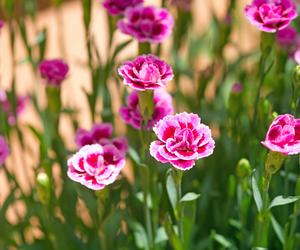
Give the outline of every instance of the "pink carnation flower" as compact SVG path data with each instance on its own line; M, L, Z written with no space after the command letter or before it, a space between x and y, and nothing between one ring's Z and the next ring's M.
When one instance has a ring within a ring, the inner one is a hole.
M153 55L149 54L147 55L143 55L139 56L132 61L128 61L123 64L118 70L119 75L124 78L124 84L128 85L134 89L141 91L148 90L153 90L161 87L165 87L168 81L173 80L173 72L171 67L166 63Z
M276 37L277 42L280 47L284 49L286 49L293 50L296 45L298 36L296 29L295 29L292 27L286 27L286 28L281 30L277 32Z
M25 109L28 97L24 96L17 96L16 105L16 111L14 111L12 104L10 101L6 92L2 90L0 90L0 110L2 110L6 115L8 119L8 124L12 126L16 124L17 117L22 114Z
M172 16L166 9L150 6L146 7L142 6L137 6L126 9L125 14L125 19L118 21L118 27L121 32L134 37L140 42L144 42L159 43L171 35L172 29L174 25L174 21Z
M90 131L81 128L77 130L75 137L75 142L79 149L80 148L86 145L97 144L99 144L103 146L106 145L114 145L121 153L125 155L128 150L128 143L127 138L123 137L119 137L111 139L110 137L112 136L113 128L111 124L109 123L96 123L98 124L94 124Z
M6 142L5 138L4 137L0 135L0 165L1 167L4 163L6 159L10 153L10 151L7 143Z
M39 71L41 75L41 77L45 79L48 85L58 87L60 86L62 82L66 77L69 71L69 67L63 60L57 59L53 59L51 60L46 60L42 61L39 65Z
M174 111L172 103L172 99L171 95L166 92L166 91L162 89L157 89L159 90L154 90L154 111L152 117L148 122L148 128L152 128L158 121L164 117L173 113ZM120 111L120 115L123 120L128 124L132 125L136 129L141 129L141 124L143 120L139 108L139 104L138 91L133 91L127 98L127 106L121 107Z
M91 145L87 145L83 147L74 155L68 160L68 170L67 174L71 180L78 182L87 187L94 190L98 190L102 189L106 186L114 182L125 164L125 160L124 155L120 153L118 149L112 145L102 146L98 144Z
M264 146L268 148L269 150L281 153L285 155L292 155L300 153L300 119L295 119L293 115L287 114L277 116L270 126L266 136L265 140L261 142Z
M266 32L270 32L272 33L285 28L290 24L292 20L298 16L296 7L292 0L253 0L251 5L247 5L245 9L245 13L250 22L254 25L258 27L259 30Z
M110 15L118 15L123 14L125 10L129 7L132 7L143 3L145 1L143 0L104 0L103 5L104 8L107 9Z
M150 154L158 161L164 163L171 163L176 168L182 170L187 170L192 168L195 164L195 160L206 157L212 154L215 146L215 143L211 135L211 131L208 126L202 124L199 116L195 114L189 114L185 112L174 115L169 115L160 120L153 129L158 138L159 139L151 143L150 148Z

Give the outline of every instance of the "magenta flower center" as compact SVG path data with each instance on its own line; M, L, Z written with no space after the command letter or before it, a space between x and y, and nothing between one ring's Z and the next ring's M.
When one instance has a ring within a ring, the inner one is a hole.
M157 65L152 64L148 64L144 63L141 68L138 74L141 80L153 82L158 82L160 79L160 74L159 69L155 66Z

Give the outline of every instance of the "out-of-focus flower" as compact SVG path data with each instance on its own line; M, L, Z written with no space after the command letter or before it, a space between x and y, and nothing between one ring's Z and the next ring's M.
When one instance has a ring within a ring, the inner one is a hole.
M296 52L294 54L294 59L297 64L300 65L300 49L296 50Z
M94 190L101 190L106 186L114 182L118 176L125 164L125 159L123 154L114 146L112 144L103 146L99 144L94 144L90 145L87 145L83 147L74 155L68 160L68 170L67 174L71 180L78 182L87 187Z
M39 71L41 75L41 77L45 79L47 84L51 86L59 87L60 86L62 82L66 77L69 71L69 67L63 60L59 59L53 59L49 60L46 60L42 61L39 65Z
M232 87L232 92L236 94L241 93L243 90L243 85L241 83L237 82L238 83L234 83Z
M16 105L16 109L14 112L13 106L8 97L8 95L5 91L1 90L0 91L0 109L5 113L6 113L8 120L8 124L12 126L16 124L17 117L22 114L22 113L25 109L26 104L28 97L24 96L17 96Z
M159 90L154 90L153 103L154 101L154 110L151 118L148 122L147 127L150 129L161 119L167 115L171 115L174 111L172 103L172 99L171 95L166 92L166 91L162 89L157 89ZM139 106L139 102L138 91L133 91L127 98L127 106L121 107L120 111L120 115L123 120L128 124L132 125L136 129L141 129L141 125L143 120L143 118L140 112Z
M145 1L143 0L104 0L103 5L104 8L108 11L110 15L119 15L123 14L125 10L129 7L131 7L136 6L143 3Z
M290 51L294 50L297 42L298 35L296 29L293 29L295 28L289 26L277 32L276 37L277 42L278 44L281 48L290 50Z
M262 143L267 148L272 151L281 153L285 155L292 155L300 153L300 119L295 119L293 115L287 114L277 116L270 126L265 139Z
M75 137L75 142L79 149L80 148L86 145L96 144L97 143L103 146L106 145L110 145L108 144L114 145L124 156L128 150L128 142L126 137L119 137L111 139L110 137L111 137L113 132L113 128L111 124L109 123L97 123L95 124L94 124L90 131L80 128L77 131Z
M10 150L8 145L4 137L0 135L0 165L1 167L4 163L6 159L10 153Z
M246 6L245 13L249 21L254 25L261 31L274 33L287 27L291 22L294 19L298 16L297 11L296 5L294 4L292 0L253 0L251 4Z
M195 164L195 160L206 157L212 154L215 146L215 143L211 135L211 131L209 127L201 123L200 117L195 114L189 114L185 112L174 115L168 115L158 122L153 129L158 138L159 139L151 143L150 148L150 154L158 161L164 163L171 163L176 168L182 170L187 170L192 168Z
M0 19L0 30L4 27L5 23L4 21Z
M134 89L141 91L148 90L153 90L162 87L166 86L167 82L173 79L173 72L171 67L165 62L161 60L157 57L153 55L149 54L147 55L143 55L139 56L132 61L128 61L123 64L118 70L119 75L123 77L125 85L128 85Z
M140 42L144 42L159 43L171 35L172 29L174 25L174 20L170 13L166 9L149 6L147 7L141 6L137 6L126 9L124 19L118 22L118 27L121 32L134 37Z
M192 0L170 0L171 5L172 5L180 9L182 9L186 11L189 11L191 8Z

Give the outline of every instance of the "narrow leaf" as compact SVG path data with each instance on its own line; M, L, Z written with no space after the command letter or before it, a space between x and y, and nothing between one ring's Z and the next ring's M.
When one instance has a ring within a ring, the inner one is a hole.
M274 217L275 216L271 215L271 223L274 230L278 238L283 245L284 245L284 235L283 228L281 226Z
M273 207L280 206L296 202L297 201L300 199L300 196L288 196L286 197L282 196L278 196L276 197L272 200L270 205L269 208L270 210Z
M200 194L192 193L194 192L188 192L190 193L186 193L181 199L180 202L187 202L195 200L199 198L200 196Z
M173 208L174 209L175 209L178 201L177 200L177 192L175 182L171 174L170 173L167 177L166 186L169 199Z
M262 204L262 200L260 192L254 175L252 177L252 187L254 199L257 207L258 211L261 211L263 205Z

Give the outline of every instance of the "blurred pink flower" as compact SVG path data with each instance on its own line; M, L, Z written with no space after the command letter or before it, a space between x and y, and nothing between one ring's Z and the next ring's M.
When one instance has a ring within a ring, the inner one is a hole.
M94 190L101 190L106 186L114 182L118 176L125 164L125 160L124 156L116 147L112 145L108 145L102 146L98 144L91 145L87 145L83 147L74 155L68 160L68 171L67 173L69 178L76 182L78 182L87 187Z
M251 4L246 6L245 11L246 16L250 22L254 25L260 30L265 32L269 32L273 33L283 29L287 27L291 22L294 19L298 16L297 11L296 5L294 4L292 0L253 0Z
M0 165L1 167L4 163L6 159L10 153L9 147L4 137L0 135Z
M291 51L295 49L295 47L297 44L297 39L299 38L297 32L295 28L289 26L277 32L276 37L277 42L280 47L284 49L287 49Z
M297 64L300 65L300 49L296 50L296 52L294 54L294 59Z
M63 60L59 59L53 59L49 60L46 60L42 61L39 65L39 71L41 75L41 77L45 79L47 84L51 86L60 87L60 86L62 82L66 77L69 71L69 67Z
M111 124L109 123L98 123L94 124L90 131L80 128L76 131L75 140L75 142L78 148L80 148L86 145L96 144L97 143L103 146L106 145L113 145L124 155L125 155L128 149L128 142L126 137L119 137L111 139L110 137L111 137L113 132L113 128Z
M134 89L141 91L148 90L153 90L161 87L165 87L168 81L173 80L173 72L171 67L165 62L161 60L157 57L151 54L143 55L139 56L132 61L128 61L124 62L122 66L118 70L119 75L124 78L124 84L128 85Z
M153 129L158 138L159 139L151 143L150 148L150 154L158 161L164 163L171 163L176 168L182 170L190 170L195 164L195 160L206 157L212 154L215 146L215 143L211 135L211 131L209 127L201 123L200 117L195 114L189 114L186 112L174 115L168 115L158 122Z
M174 25L174 20L170 13L166 9L150 6L146 7L142 6L137 6L126 9L124 19L118 22L118 27L121 32L125 34L130 35L136 38L140 42L144 42L159 43L171 35L172 29Z
M171 5L172 5L178 8L182 9L186 11L189 11L191 8L192 0L170 0Z
M158 121L164 117L173 113L174 111L172 103L172 99L171 95L166 92L166 91L162 89L154 90L154 111L152 117L148 123L148 128L152 128ZM140 114L139 105L138 91L133 91L127 98L127 106L121 107L119 112L122 119L128 124L132 125L136 129L141 129L142 115Z
M269 150L281 153L285 155L292 155L300 153L300 119L295 119L293 115L287 114L277 116L270 126L266 136L265 140L261 142L264 146L268 148Z
M16 110L14 110L13 105L10 101L6 92L2 90L0 90L0 111L2 108L2 110L7 116L8 120L8 124L12 126L16 124L17 117L22 114L22 113L25 109L28 97L24 96L17 96L16 105Z
M243 90L243 85L241 83L237 82L238 83L234 83L232 87L232 92L237 94L242 92Z
M2 29L4 27L5 23L4 21L0 19L0 29Z
M143 0L104 0L103 5L104 8L107 9L110 15L118 15L123 14L125 10L129 7L132 7L143 3L145 1Z

